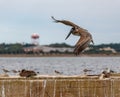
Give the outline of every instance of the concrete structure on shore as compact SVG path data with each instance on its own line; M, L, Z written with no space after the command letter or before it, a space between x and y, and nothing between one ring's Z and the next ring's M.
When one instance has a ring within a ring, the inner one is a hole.
M74 49L75 48L70 48L64 47L60 48L62 47L54 47L42 46L43 45L39 46L40 45L37 46L25 47L24 50L26 53L32 51L36 53L40 53L41 51L45 53L56 52L57 51L61 53L68 52L72 53Z
M64 76L60 75L52 76L45 75L41 75L33 78L15 77L0 77L0 97L120 97L120 77L119 75L111 76L111 78L109 79L105 79L101 80L97 77L99 76Z

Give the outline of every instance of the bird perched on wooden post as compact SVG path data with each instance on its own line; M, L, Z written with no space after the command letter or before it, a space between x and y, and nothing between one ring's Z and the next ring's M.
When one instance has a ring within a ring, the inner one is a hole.
M65 20L59 20L55 19L52 15L52 20L53 18L54 22L59 23L63 23L64 24L72 27L69 33L65 39L66 40L71 34L75 35L80 36L80 38L76 44L75 46L74 53L75 55L79 55L87 46L88 48L88 46L90 43L91 42L94 44L92 37L92 36L87 30L82 28L75 24L69 21Z

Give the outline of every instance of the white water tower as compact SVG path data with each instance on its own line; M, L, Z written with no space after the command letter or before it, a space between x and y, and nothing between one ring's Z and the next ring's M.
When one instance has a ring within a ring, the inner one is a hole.
M40 38L39 34L35 33L34 32L31 36L32 42L32 44L37 45L39 45L39 38Z

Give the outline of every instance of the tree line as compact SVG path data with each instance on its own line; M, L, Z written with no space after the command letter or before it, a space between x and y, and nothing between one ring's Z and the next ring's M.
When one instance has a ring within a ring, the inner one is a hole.
M27 43L26 44L14 43L7 44L5 43L1 43L0 46L0 54L25 54L24 48L30 47L34 47L35 45ZM105 48L109 47L113 49L118 53L120 53L120 43L109 43L111 44L106 44L94 45L90 45L89 47L90 49L85 51L84 53L91 54L98 54L103 53L107 54L112 53L112 52L108 50L109 51L100 50L100 48ZM64 43L53 43L55 44L50 44L45 46L52 47L57 47L62 48L63 47L70 48L74 48L74 46ZM31 54L34 52L29 53ZM69 53L67 52L66 52L64 53Z

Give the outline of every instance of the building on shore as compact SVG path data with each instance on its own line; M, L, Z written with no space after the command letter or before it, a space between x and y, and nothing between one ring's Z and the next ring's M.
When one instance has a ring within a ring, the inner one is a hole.
M44 54L51 54L64 53L72 53L74 49L75 48L62 47L63 48L59 47L54 47L44 46L40 45L42 46L38 45L36 46L35 44L35 46L25 47L23 49L25 53L28 53L41 54L39 53Z

